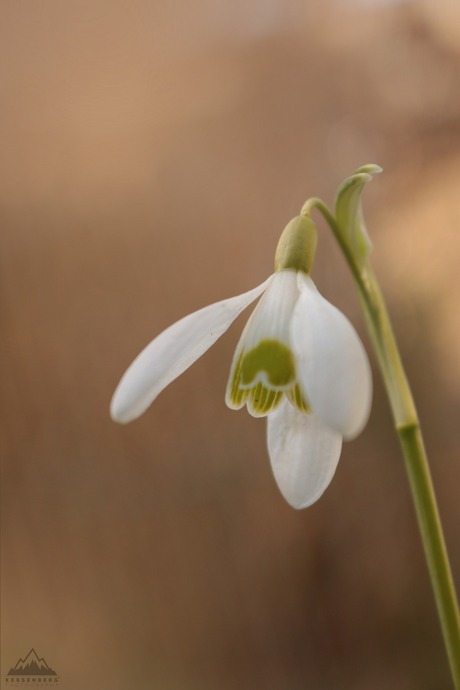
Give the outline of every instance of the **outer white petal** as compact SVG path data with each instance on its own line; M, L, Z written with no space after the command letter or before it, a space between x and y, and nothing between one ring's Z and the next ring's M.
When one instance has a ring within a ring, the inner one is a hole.
M252 302L263 293L270 283L273 275L267 281L248 292L207 306L183 318L171 326L154 339L139 355L124 374L114 394L111 404L111 416L116 422L127 423L141 415L165 387L181 374L207 350L228 328L240 313Z
M301 412L285 400L279 408L268 417L267 435L269 455L274 476L281 492L291 506L298 509L304 508L312 504L320 497L331 481L336 469L341 452L342 438L340 434L324 424L318 416Z
M298 367L297 373L301 387L313 410L327 424L341 433L347 439L353 438L361 431L368 419L372 396L372 380L370 367L364 348L353 326L341 312L320 295L311 279L299 273L299 288L301 293L293 313L291 327L292 347L297 359Z

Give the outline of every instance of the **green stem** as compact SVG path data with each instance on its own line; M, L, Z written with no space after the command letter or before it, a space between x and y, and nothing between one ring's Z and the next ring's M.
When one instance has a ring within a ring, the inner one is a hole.
M459 613L454 584L445 543L427 458L419 424L397 428L405 459L419 524L443 632L453 680L456 689L460 689L460 630Z
M455 688L460 690L460 614L433 485L416 410L410 387L402 363L383 296L369 262L362 267L357 265L332 213L320 199L312 198L307 201L302 210L302 215L309 215L312 209L316 208L321 212L334 234L353 273L371 339L384 380L404 457L424 549L437 606Z

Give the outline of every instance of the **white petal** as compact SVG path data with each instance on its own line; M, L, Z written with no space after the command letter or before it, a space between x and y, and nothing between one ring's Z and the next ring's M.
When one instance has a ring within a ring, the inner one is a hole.
M241 337L240 342L237 347L236 357L242 346L248 351L255 347L264 339L274 339L290 346L290 321L295 304L299 296L299 289L297 283L297 272L290 270L283 270L275 273L272 282L256 307Z
M114 394L111 404L111 416L116 422L127 423L141 415L164 388L182 373L206 351L228 328L238 315L268 287L273 275L267 281L250 291L235 297L209 305L183 318L171 326L154 339L137 357L123 376Z
M326 425L315 415L301 412L285 400L279 408L268 417L267 435L269 455L274 476L281 492L291 506L298 509L304 508L312 504L320 497L331 481L339 460L342 443L341 435Z
M294 307L299 295L296 272L291 270L284 270L275 273L271 283L252 313L243 331L235 351L228 381L226 395L226 404L233 409L240 409L244 404L248 404L248 411L255 416L260 416L251 403L252 397L240 394L244 390L252 389L260 382L269 390L283 391L292 387L295 375L293 363L293 357L290 351L290 323ZM269 379L270 372L265 370L263 366L258 370L253 372L253 378L244 382L241 378L241 359L243 355L258 347L263 340L273 340L287 348L290 369L285 372L287 380L292 373L291 380L277 384ZM268 414L268 409L263 414Z
M268 379L268 373L263 369L257 372L253 380L243 384L236 369L240 362L243 353L248 352L259 345L262 340L275 340L290 349L290 323L294 306L299 296L299 289L297 285L297 275L295 271L289 270L285 271L277 271L273 276L272 282L246 323L235 350L228 380L225 401L230 408L237 410L247 403L247 398L243 396L240 402L236 403L232 396L236 389L251 389L259 382L271 390L285 390L293 385L291 381L288 385L275 386ZM249 404L248 409L251 414L254 412ZM238 375L237 381L234 376Z
M292 347L297 358L298 368L297 373L302 390L313 410L324 422L341 433L347 439L353 438L361 431L368 419L372 396L372 378L368 359L359 337L348 319L336 308L320 295L311 279L299 273L299 287L301 293L294 310L291 327Z

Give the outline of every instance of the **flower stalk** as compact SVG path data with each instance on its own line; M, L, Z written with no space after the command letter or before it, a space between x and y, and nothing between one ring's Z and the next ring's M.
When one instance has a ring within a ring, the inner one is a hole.
M366 166L358 171L339 188L334 215L319 198L311 198L304 205L301 215L308 217L313 209L319 210L328 224L339 244L354 277L367 326L388 396L395 425L402 449L419 527L439 615L455 690L460 690L460 619L458 603L434 489L416 408L407 377L405 373L383 296L368 259L370 245L364 225L360 204L362 188L371 178L371 172L381 172L376 166ZM345 218L340 213L340 203L348 208L349 216Z

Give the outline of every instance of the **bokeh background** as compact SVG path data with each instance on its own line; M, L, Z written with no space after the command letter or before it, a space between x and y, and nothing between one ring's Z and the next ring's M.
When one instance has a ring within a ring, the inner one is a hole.
M60 689L114 690L442 690L450 688L449 673L403 465L374 358L375 399L369 424L359 439L344 446L336 477L322 499L307 511L295 512L283 501L272 478L266 450L264 422L225 408L224 393L231 359L245 316L199 362L165 391L141 419L123 428L110 422L109 399L125 367L152 337L187 312L254 287L270 273L278 234L310 195L320 196L331 205L339 182L364 163L377 162L385 169L365 190L365 214L374 245L373 263L385 292L420 411L456 580L460 584L459 430L460 386L460 6L453 0L406 2L266 0L74 0L2 0L0 30L1 154L2 490L2 688L8 669L33 646L60 675ZM345 311L369 346L351 277L330 233L318 217L320 243L313 277L323 294Z

